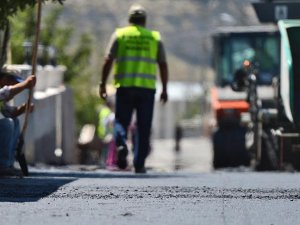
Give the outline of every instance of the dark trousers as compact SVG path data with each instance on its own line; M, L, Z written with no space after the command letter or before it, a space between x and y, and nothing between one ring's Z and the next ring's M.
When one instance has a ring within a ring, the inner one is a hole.
M123 87L117 89L116 98L116 110L115 117L116 121L114 134L117 145L122 145L126 141L128 128L131 122L133 112L136 111L137 133L135 140L134 147L134 168L140 168L144 167L146 157L149 151L150 134L151 130L153 114L154 104L155 90L148 89L142 88L121 88Z
M1 119L0 120L0 168L3 168L12 167L14 163L15 159L15 152L17 143L20 133L20 127L19 120L16 118L3 118Z

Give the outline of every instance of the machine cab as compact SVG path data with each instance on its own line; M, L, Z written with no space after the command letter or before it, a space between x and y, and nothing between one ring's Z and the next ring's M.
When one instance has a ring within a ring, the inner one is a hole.
M277 26L250 26L248 27L224 27L217 30L217 31L213 36L214 54L213 59L213 66L216 72L216 85L223 87L230 84L233 80L234 74L242 65L244 60L247 60L255 64L259 71L258 78L258 85L271 85L273 77L278 76L280 71L280 37Z

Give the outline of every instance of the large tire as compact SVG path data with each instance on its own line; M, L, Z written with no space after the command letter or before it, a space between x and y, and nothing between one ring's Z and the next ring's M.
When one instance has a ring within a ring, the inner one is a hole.
M220 128L216 130L213 134L213 149L214 153L213 164L214 168L234 167L243 166L250 166L250 156L249 152L246 148L246 129L238 126L239 127L224 128Z

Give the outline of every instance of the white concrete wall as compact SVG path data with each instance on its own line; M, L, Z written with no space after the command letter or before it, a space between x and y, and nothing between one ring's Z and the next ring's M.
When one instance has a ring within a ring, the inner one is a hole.
M174 101L170 100L164 105L157 101L155 103L154 113L152 127L152 138L164 139L167 138L173 138L174 136L174 132L176 124L180 118L181 118L184 113L186 109L186 103L187 102L178 100Z
M163 106L159 101L159 96L162 88L160 83L157 84L156 99L153 118L152 129L152 138L161 139L174 138L175 126L180 121L187 110L189 102L190 102L194 99L198 98L203 95L203 89L201 83L182 82L178 82L170 81L168 84L168 102Z

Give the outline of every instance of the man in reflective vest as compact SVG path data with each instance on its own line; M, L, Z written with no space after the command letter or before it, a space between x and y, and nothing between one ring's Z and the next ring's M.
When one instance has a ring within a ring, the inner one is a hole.
M116 109L114 134L118 150L118 167L124 170L127 166L127 159L128 149L126 144L127 132L132 116L134 109L136 112L138 134L134 144L134 161L133 163L136 173L146 173L145 162L148 152L153 113L157 77L156 70L158 64L162 86L162 91L160 95L160 99L163 104L167 102L168 98L167 92L168 70L164 48L160 36L159 32L150 30L145 28L146 22L146 11L141 5L132 5L129 10L129 21L130 25L116 30L112 36L106 51L99 91L100 96L104 99L106 98L106 82L114 61L114 82L117 89L116 96Z

